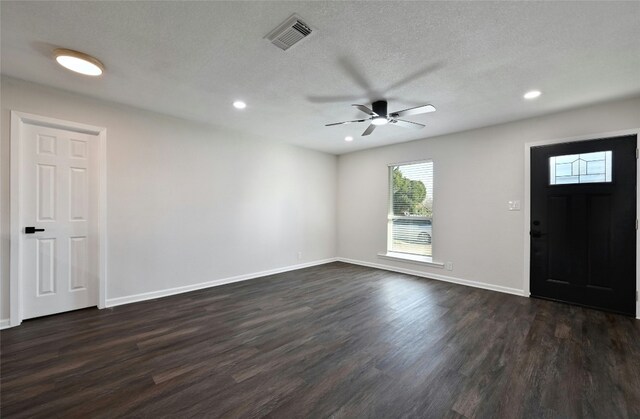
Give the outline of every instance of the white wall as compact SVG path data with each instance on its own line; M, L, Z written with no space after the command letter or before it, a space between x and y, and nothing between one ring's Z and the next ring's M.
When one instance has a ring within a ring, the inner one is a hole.
M107 127L108 275L107 299L111 299L194 284L336 257L336 194L337 160L335 156L291 146L262 142L212 127L85 97L9 78L3 77L1 85L2 130L1 135L1 265L2 320L9 317L9 239L10 109L98 126Z
M285 145L266 143L215 128L3 77L1 82L0 203L0 269L1 319L8 318L9 222L9 110L14 110L107 127L108 213L108 299L112 299L188 285L335 257L469 280L518 291L523 289L524 255L523 212L507 212L507 200L524 199L524 143L640 127L640 98L618 101L507 124L348 154L338 157ZM453 271L377 258L377 253L386 250L387 164L433 158L435 166L434 260L454 262ZM302 261L296 258L299 251L303 253Z
M640 97L572 110L551 115L433 138L346 154L339 157L338 220L338 257L370 264L383 265L488 284L490 288L505 287L514 292L522 292L524 277L524 211L511 212L506 209L508 200L520 200L524 208L524 144L528 142L558 139L640 127ZM378 258L376 254L386 250L386 228L388 205L388 163L434 159L434 213L433 236L434 260L444 262L453 261L453 271Z

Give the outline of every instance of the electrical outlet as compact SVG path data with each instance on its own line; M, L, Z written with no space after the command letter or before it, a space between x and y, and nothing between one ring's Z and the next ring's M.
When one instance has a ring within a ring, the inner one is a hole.
M446 268L446 270L451 271L453 270L453 262L446 262L445 266Z
M301 260L302 258L302 252L298 252L297 257L298 260Z

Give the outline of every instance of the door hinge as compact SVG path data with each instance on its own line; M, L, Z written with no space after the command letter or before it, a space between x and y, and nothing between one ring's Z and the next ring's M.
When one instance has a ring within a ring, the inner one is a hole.
M635 227L636 231L637 231L639 227L639 222L637 218L635 222Z
M639 159L640 155L640 151L637 147L636 152L636 159Z

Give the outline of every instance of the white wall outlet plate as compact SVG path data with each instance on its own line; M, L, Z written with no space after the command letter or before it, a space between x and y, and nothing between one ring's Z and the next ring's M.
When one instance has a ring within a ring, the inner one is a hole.
M521 207L520 200L511 200L513 201L508 201L508 210L511 211L520 211Z

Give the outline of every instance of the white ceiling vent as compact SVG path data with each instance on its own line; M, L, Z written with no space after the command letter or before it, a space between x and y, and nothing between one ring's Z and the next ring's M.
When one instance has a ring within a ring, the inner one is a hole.
M268 34L265 38L281 49L285 51L297 43L311 34L312 30L298 15L294 14L275 29Z

